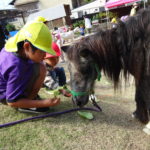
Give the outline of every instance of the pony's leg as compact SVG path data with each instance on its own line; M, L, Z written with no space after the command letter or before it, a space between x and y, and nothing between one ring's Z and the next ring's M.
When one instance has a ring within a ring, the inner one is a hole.
M138 120L145 124L148 123L149 120L148 115L148 110L145 102L146 101L144 100L149 98L148 94L149 95L146 91L146 90L150 91L147 89L142 88L142 85L140 85L136 87L135 102L136 100L136 108L135 115L137 119L140 119Z
M141 122L146 123L146 125L143 130L143 131L149 135L150 135L150 92L149 94L150 88L150 77L148 76L147 76L143 78L142 79L139 83L138 87L137 85L136 96L137 107L136 114L137 116Z
M92 103L92 99L95 99L96 102L100 102L99 101L96 96L95 94L91 94L90 96L89 94L89 99Z

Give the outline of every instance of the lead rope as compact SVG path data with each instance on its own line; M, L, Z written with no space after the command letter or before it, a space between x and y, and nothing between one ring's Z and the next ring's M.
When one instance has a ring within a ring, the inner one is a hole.
M94 64L94 66L98 75L97 78L98 81L100 81L101 77L101 73L97 64Z
M28 121L32 120L45 118L50 117L56 116L68 113L77 111L82 110L88 110L98 112L100 112L100 110L96 108L75 108L71 109L59 112L49 113L44 115L34 116L36 117L31 117L24 119L11 122L3 124L0 125L0 128L2 128L14 125Z
M43 115L35 116L36 117L31 117L24 119L20 120L7 123L3 124L0 125L0 128L6 127L21 123L32 120L45 118L49 117L56 116L68 113L77 111L82 110L87 110L99 112L102 111L102 110L98 104L96 103L95 98L93 98L91 99L93 104L96 108L75 108L59 112L56 112ZM76 92L72 90L70 90L71 94L74 96L83 96L89 94L95 94L91 91L87 92ZM101 78L101 74L97 64L94 64L96 70L98 75L97 79L98 79L99 82Z

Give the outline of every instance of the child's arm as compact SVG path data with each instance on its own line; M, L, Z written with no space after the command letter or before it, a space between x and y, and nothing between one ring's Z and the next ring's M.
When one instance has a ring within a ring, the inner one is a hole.
M25 99L20 99L15 102L9 103L8 104L9 106L17 108L31 108L35 107L37 108L44 107L48 107L58 105L60 102L60 98L56 98L41 100L33 100L27 99L23 98Z

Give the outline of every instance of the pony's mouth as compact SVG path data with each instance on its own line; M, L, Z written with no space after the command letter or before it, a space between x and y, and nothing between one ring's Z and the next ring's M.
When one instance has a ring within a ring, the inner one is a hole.
M82 107L88 103L89 97L88 95L84 96L73 96L72 99L73 103L78 106L81 107Z

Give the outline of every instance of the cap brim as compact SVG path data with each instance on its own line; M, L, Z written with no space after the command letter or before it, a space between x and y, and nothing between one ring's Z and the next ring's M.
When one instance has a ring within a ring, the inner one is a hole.
M43 51L52 55L56 56L56 53L52 48L48 47L50 48L46 48L36 44L32 45L39 49Z

